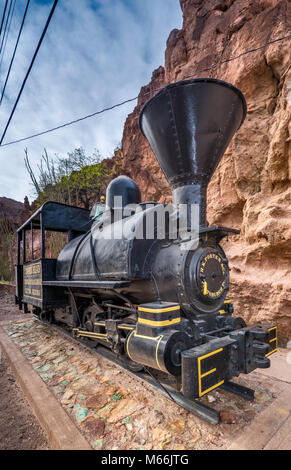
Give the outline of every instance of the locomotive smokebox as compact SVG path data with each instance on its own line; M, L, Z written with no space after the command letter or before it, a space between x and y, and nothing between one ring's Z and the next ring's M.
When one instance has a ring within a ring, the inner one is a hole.
M246 114L246 104L245 99L241 91L230 84L216 79L200 78L174 83L165 87L149 100L144 106L140 114L140 127L151 146L171 188L174 204L198 204L200 212L200 226L206 226L206 197L208 184L231 139L243 122Z

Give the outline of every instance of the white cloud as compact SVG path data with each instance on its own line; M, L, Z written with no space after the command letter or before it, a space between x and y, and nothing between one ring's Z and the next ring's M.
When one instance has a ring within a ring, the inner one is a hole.
M137 95L141 86L149 82L153 69L164 63L164 54L167 37L172 29L181 27L182 15L178 0L62 0L58 5L6 136L4 143L9 141L27 136L69 121ZM27 194L32 194L23 159L26 145L34 170L45 146L51 156L55 153L64 154L81 145L89 152L98 148L104 157L110 156L121 139L125 119L135 106L134 102L104 114L35 139L0 149L1 172L0 177L0 195L20 200ZM33 0L30 5L25 26L0 111L0 129L4 128L50 9L53 2ZM25 5L24 1L17 5L0 74L1 85L5 78Z

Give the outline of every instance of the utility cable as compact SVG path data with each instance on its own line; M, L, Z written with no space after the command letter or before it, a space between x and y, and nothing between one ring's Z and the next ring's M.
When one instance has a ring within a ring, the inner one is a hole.
M2 49L4 41L6 34L7 27L10 16L11 7L12 7L13 0L10 1L10 2L8 11L5 24L2 38L0 48L0 57L2 53Z
M6 0L3 13L1 22L0 31L0 36L1 38L2 29L3 25L6 12L8 1L9 0Z
M24 79L20 90L16 100L9 118L1 138L0 142L0 146L1 146L4 138L13 116L20 98L32 68L37 55L41 45L44 38L52 17L58 2L58 0L54 0L54 2L47 20L36 49L30 64L27 72Z
M6 37L4 43L3 51L1 55L0 53L1 60L0 61L0 71L1 69L2 61L3 61L5 53L6 46L10 30L12 20L14 12L16 1L17 0L14 0L12 11L10 18L7 32Z
M10 74L13 63L20 38L25 20L27 12L29 6L30 0L27 0L27 2L23 17L22 21L18 35L12 56L7 74L4 85L2 91L0 101L0 106L1 104L3 99L7 84ZM1 67L1 63L0 65Z

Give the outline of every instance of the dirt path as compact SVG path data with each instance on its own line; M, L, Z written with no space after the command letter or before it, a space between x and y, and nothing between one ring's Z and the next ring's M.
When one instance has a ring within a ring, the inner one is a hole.
M35 450L48 449L46 438L36 418L31 410L14 378L13 374L4 355L0 356L1 359L0 364L0 450ZM27 317L18 312L12 302L11 287L0 285L0 321L5 322L9 320L19 320Z
M31 410L16 382L6 358L2 355L0 366L0 450L35 450L48 449L46 438L37 420Z
M32 315L23 314L23 312L18 309L14 302L14 294L15 290L14 286L6 284L0 283L0 323L9 321L13 320L17 320L26 319Z

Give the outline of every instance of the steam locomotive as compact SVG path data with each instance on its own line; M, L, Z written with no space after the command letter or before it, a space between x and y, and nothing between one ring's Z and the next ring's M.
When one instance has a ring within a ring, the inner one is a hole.
M172 190L173 205L171 213L164 216L162 225L158 216L165 208L165 204L141 202L140 189L133 180L123 175L111 181L106 191L106 207L102 217L97 220L87 210L54 202L48 202L35 212L18 230L18 259L16 267L16 304L27 313L28 305L32 305L34 315L49 323L60 322L70 326L75 337L82 338L101 344L115 353L129 369L136 371L149 367L176 377L185 398L193 399L204 395L242 373L247 374L257 368L266 368L270 366L269 356L277 350L277 327L272 324L246 326L243 318L233 316L233 305L227 297L229 286L229 273L228 260L219 242L225 237L238 234L238 230L221 226L209 226L206 220L206 196L208 183L232 137L242 124L246 114L246 103L242 92L230 84L220 80L203 78L179 82L165 86L145 104L140 113L139 123L143 135L147 138ZM47 258L45 246L48 231L67 233L67 243L56 259ZM33 259L34 230L40 231L41 259ZM176 228L182 226L182 207L186 208L186 238ZM27 233L30 233L31 260L27 260ZM152 236L147 237L147 222L152 221ZM177 224L173 231L173 221Z

